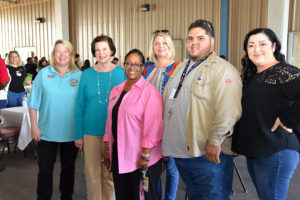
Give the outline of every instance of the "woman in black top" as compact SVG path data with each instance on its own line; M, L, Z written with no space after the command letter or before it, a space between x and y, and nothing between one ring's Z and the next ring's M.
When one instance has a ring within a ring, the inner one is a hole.
M9 58L7 63L7 67L11 77L11 81L9 87L7 98L8 98L8 102L7 107L13 107L22 106L23 96L24 98L25 92L25 91L23 83L24 81L29 85L31 85L31 81L29 81L26 77L26 73L24 67L22 66L22 62L19 55L17 51L11 51L9 54Z
M244 41L244 50L246 55L242 60L243 67L243 72L242 76L244 85L243 90L242 106L243 110L242 116L235 128L233 139L232 150L247 157L247 162L248 170L253 181L260 199L270 200L275 199L277 200L286 199L290 179L299 162L299 136L292 130L300 124L300 70L293 66L287 64L284 60L284 56L280 53L281 45L274 32L269 29L263 28L261 29L254 29L247 34Z

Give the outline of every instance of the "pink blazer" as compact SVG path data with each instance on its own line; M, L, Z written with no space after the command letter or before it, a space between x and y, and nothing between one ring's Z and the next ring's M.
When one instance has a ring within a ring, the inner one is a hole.
M142 148L152 148L149 160L149 167L162 158L162 146L161 146L163 127L163 100L161 95L157 89L150 83L145 80L143 76L132 86L132 89L125 94L119 108L117 128L118 132L118 139L117 143L118 151L119 173L128 173L138 169L138 162L141 156ZM110 159L112 162L112 146L114 141L112 133L112 109L119 98L127 81L127 80L122 83L114 87L110 93L106 125L106 129L104 137L104 141L109 143Z

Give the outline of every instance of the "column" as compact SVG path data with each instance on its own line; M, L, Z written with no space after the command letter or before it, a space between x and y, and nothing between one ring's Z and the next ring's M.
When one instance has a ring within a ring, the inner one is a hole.
M289 10L289 0L268 0L268 16L267 27L271 29L275 32L281 43L281 52L285 55L287 55L288 30Z
M55 40L62 39L70 41L69 40L69 19L68 0L54 0L55 26Z

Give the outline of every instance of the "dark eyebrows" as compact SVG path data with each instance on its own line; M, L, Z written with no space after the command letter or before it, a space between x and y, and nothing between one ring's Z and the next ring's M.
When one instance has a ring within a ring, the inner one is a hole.
M262 41L258 41L258 43L265 42L267 42L267 40L260 40ZM250 42L252 41L248 42L248 44L252 43L256 43L254 42Z

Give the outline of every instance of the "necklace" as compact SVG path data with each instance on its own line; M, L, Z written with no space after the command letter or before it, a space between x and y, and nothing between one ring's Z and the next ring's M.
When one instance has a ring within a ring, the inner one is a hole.
M100 83L99 72L97 72L97 79L98 95L99 103L101 104L106 103L108 102L109 94L110 91L109 91L111 84L112 71L110 71L110 76L107 90L105 98L105 102L103 102L102 103L101 98Z

